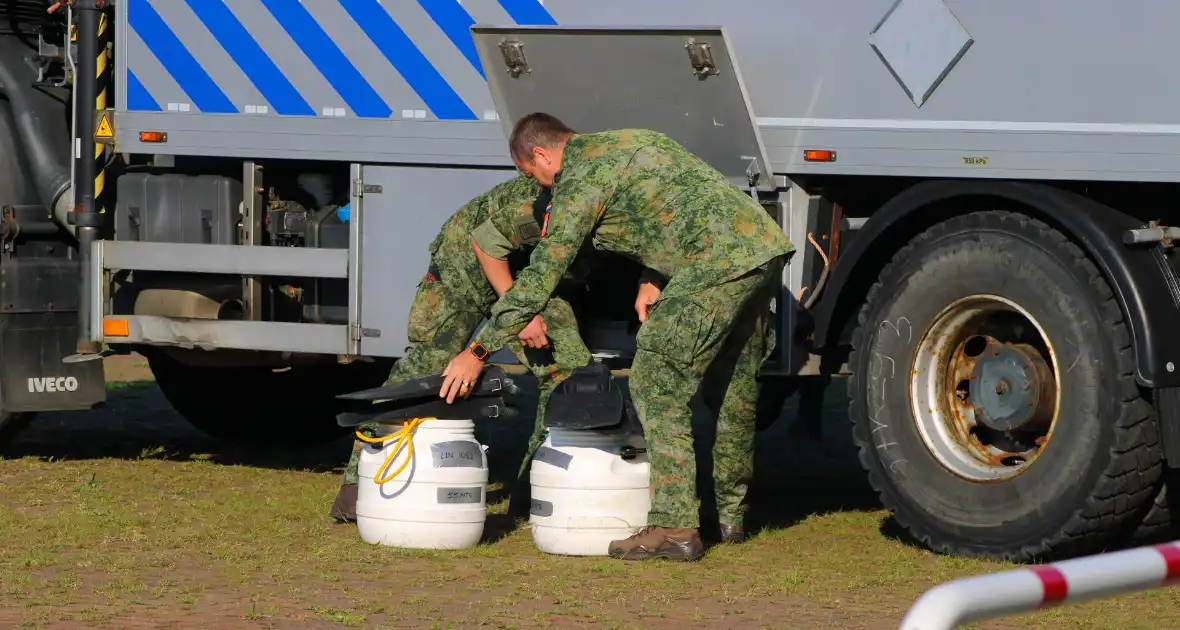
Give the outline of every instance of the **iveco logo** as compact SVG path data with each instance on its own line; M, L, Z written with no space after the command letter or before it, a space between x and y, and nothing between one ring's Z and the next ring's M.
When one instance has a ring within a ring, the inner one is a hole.
M28 392L35 393L72 392L78 390L78 380L72 376L67 377L52 377L28 378Z

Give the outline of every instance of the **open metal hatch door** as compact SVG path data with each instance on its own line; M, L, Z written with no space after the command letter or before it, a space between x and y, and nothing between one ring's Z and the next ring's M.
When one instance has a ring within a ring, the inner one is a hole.
M665 133L726 175L734 183L745 188L753 177L758 188L773 188L773 178L738 67L723 27L675 28L496 27L476 25L471 28L497 111L508 135L515 120L535 111L549 112L582 133L624 128L645 128Z

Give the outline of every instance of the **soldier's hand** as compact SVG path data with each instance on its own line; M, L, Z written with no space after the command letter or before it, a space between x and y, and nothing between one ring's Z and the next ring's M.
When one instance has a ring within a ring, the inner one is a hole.
M648 282L643 282L640 285L635 303L635 307L640 323L644 322L652 304L660 298L661 290L654 283Z
M456 397L467 398L470 394L471 390L483 369L484 363L470 351L465 350L453 358L443 372L444 381L439 393L440 398L445 398L448 404L453 403Z
M524 345L528 347L541 349L549 347L549 342L547 336L547 325L541 316L537 315L533 319L518 335Z

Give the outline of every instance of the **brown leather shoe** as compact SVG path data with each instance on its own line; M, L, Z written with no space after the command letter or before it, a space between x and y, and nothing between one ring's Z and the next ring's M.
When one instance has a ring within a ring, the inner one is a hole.
M638 560L663 558L680 561L694 561L702 557L704 550L698 530L694 528L674 529L655 526L646 526L628 539L611 541L608 551L612 557L628 560Z
M340 489L329 513L331 517L342 523L352 523L356 522L356 506L358 494L358 484L343 484Z
M721 541L724 543L731 543L736 544L745 542L746 536L744 529L741 525L732 525L720 524Z

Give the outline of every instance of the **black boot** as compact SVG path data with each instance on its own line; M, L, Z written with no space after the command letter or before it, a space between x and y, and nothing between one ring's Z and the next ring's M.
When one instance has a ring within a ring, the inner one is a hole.
M732 525L720 524L721 543L732 543L736 544L744 542L746 539L744 528L740 525Z

